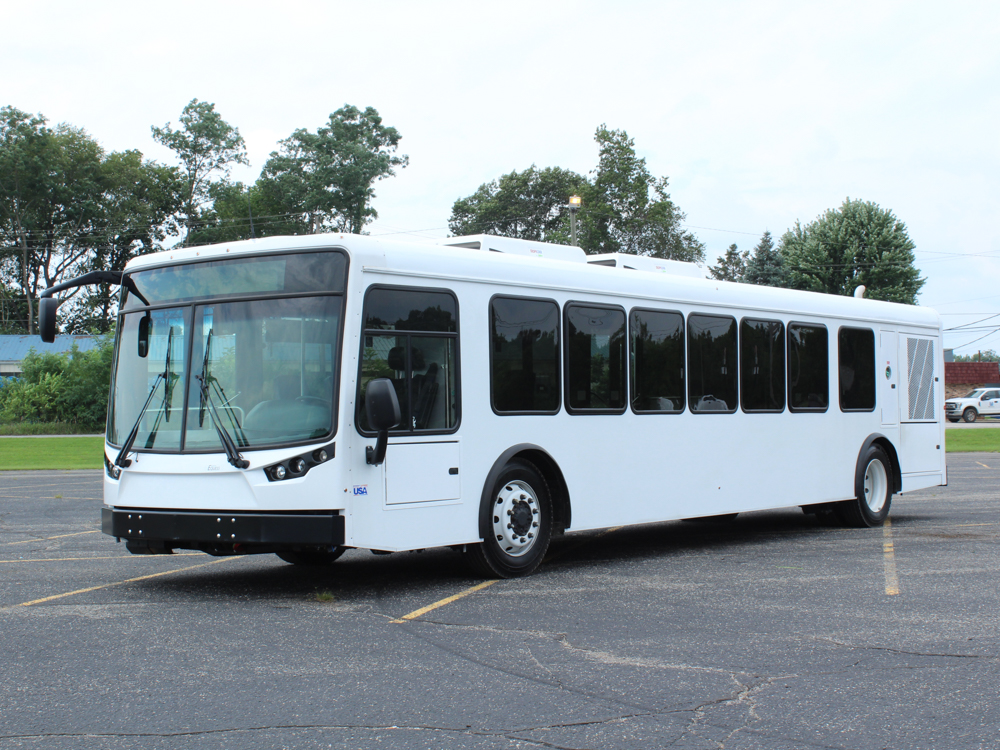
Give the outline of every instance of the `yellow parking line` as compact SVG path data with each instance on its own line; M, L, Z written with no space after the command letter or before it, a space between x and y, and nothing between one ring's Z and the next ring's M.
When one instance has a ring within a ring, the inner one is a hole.
M413 611L397 619L391 620L392 623L402 623L406 621L412 620L438 608L442 607L466 596L486 588L498 582L497 580L488 580L464 590L451 596L444 598L424 607Z
M209 562L132 578L54 595L12 605L0 609L10 609L14 607L27 607L59 599L103 589L119 585L147 580L172 574L205 567L222 563L235 558L229 557Z
M984 468L990 469L991 467L988 466L978 461L975 461L975 463L976 463Z
M77 561L92 560L127 559L131 560L138 559L146 559L150 560L158 558L154 555L117 555L115 556L79 557L55 558L32 558L13 560L0 560L0 564L9 563L25 563L48 562ZM178 557L183 556L199 556L203 554L199 552L194 552L190 553L176 553L172 556Z
M9 542L3 544L11 546L17 545L63 538L94 533L100 533L100 529L96 529L94 530L58 535L45 538L33 539L26 540L15 542Z
M891 519L887 517L883 526L883 547L885 590L886 595L899 595L899 588L894 557L894 547L892 535Z

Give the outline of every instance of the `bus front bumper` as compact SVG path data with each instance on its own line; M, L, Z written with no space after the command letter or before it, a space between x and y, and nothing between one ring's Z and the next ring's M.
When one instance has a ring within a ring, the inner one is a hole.
M134 546L148 546L151 551L168 551L174 548L200 549L221 554L239 554L243 552L266 551L260 547L317 546L341 546L345 539L345 516L329 512L305 513L286 513L282 512L256 513L228 511L204 512L134 509L123 510L104 506L102 510L102 532L129 542L130 551Z

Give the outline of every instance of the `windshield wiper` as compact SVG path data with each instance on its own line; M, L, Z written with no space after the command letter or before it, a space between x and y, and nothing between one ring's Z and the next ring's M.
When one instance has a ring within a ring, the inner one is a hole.
M168 409L168 398L172 390L170 383L171 348L173 335L173 326L170 326L168 334L164 373L158 373L150 392L131 430L115 460L115 465L125 468L131 465L131 460L126 458L138 434L141 421L147 410L161 380L165 383L164 407L159 414L149 435L145 447L150 448L155 440L155 436L158 430L161 418ZM169 421L169 413L166 420Z
M164 378L164 373L158 373L146 401L141 410L130 432L116 458L114 464L125 469L131 465L131 460L126 458L127 453L130 451L138 433L141 421L146 412L159 384Z
M196 376L201 383L200 389L203 402L207 404L211 419L226 453L228 462L238 469L245 469L249 467L249 462L239 452L231 436L222 423L216 407L212 398L209 386L209 376L203 374Z
M208 331L205 347L205 354L203 358L203 365L199 379L207 382L210 387L214 387L215 392L223 407L227 406L233 399L227 398L226 394L217 377L210 375L209 371L211 347L214 331L214 327ZM236 444L241 447L249 447L249 442L239 422L234 416L234 411L230 408L227 412L231 426L236 434ZM206 391L202 389L200 394L199 405L199 427L203 427L205 412L208 402L205 395Z

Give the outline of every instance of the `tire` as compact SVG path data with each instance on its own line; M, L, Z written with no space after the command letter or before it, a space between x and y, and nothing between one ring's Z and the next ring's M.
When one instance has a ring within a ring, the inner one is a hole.
M892 494L892 464L884 449L877 445L872 445L858 464L855 483L856 495L855 499L836 504L836 513L846 525L861 528L881 526L889 514Z
M972 423L976 421L978 414L976 410L972 407L967 407L964 411L962 415L962 419L967 423Z
M553 525L553 511L550 491L547 482L533 464L521 459L512 459L501 471L490 493L485 499L480 509L480 532L484 542L469 547L470 562L479 573L492 578L510 578L530 575L541 563L550 543Z
M341 556L347 550L342 545L333 547L315 547L296 550L288 550L276 553L281 560L295 565L306 566L320 566L329 565Z
M953 423L957 423L960 421L959 418L949 418L948 421Z

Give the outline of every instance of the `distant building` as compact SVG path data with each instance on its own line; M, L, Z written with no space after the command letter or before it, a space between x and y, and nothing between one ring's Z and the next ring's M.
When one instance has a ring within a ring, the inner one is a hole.
M946 398L950 398L964 395L973 389L1000 382L1000 363L994 362L949 362L945 361L945 376Z
M22 371L21 363L32 349L39 353L58 353L69 352L74 344L82 351L86 351L96 348L99 337L91 335L57 335L53 344L45 344L38 335L0 335L0 376L19 375Z

